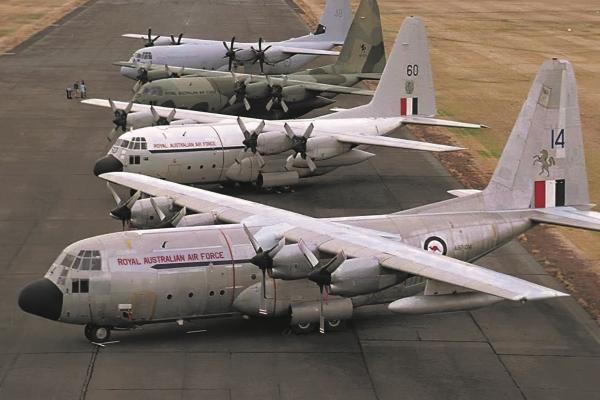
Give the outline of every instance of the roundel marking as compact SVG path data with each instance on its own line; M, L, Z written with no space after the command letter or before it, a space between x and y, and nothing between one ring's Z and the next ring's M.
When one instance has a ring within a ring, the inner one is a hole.
M426 239L424 243L424 249L431 252L438 254L447 255L447 245L444 240L439 237L435 236L431 236Z

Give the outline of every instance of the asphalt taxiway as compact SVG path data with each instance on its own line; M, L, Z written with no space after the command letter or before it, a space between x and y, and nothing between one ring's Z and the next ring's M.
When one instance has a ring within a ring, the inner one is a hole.
M0 175L0 398L5 399L445 399L600 399L600 329L572 298L525 304L501 304L479 311L427 316L391 316L383 306L363 308L345 331L326 335L294 336L278 321L247 321L240 318L200 321L180 327L174 324L151 326L131 332L114 332L115 343L100 348L85 340L82 327L65 325L25 314L17 306L18 292L26 283L42 276L65 245L84 237L119 230L121 225L106 216L113 203L103 183L92 174L93 163L109 148L104 135L111 129L110 112L65 99L64 88L76 80L85 79L90 97L129 99L132 82L120 77L110 62L127 58L142 42L119 37L120 33L152 31L219 39L254 40L260 35L271 41L306 33L295 7L284 0L197 1L143 1L93 0L14 50L14 55L0 56L1 130ZM287 193L235 192L242 197L319 217L390 212L449 197L445 191L458 185L436 159L427 154L375 148L378 156L363 164L307 181ZM560 287L515 241L482 260L480 264L553 287ZM340 97L339 107L349 106L358 100Z

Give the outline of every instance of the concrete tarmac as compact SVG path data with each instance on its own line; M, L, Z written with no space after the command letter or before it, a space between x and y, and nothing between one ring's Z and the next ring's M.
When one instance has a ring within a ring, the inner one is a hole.
M324 335L295 336L279 321L248 321L238 318L199 321L179 327L174 324L150 326L131 332L114 332L115 343L100 348L85 340L82 327L66 325L25 314L17 306L18 293L25 284L42 276L65 245L85 237L120 230L120 224L106 215L113 202L103 183L92 175L93 162L109 149L104 135L112 128L110 112L65 99L64 89L75 80L85 79L90 97L129 99L132 82L121 77L110 62L126 59L142 42L118 37L123 32L145 32L150 25L155 32L221 39L256 40L260 34L269 41L303 34L307 31L290 3L283 0L213 0L145 1L97 0L86 4L58 23L17 48L14 55L0 56L1 129L0 164L0 387L0 399L502 399L600 399L600 329L572 298L525 304L502 304L472 312L422 316L393 316L380 306L363 308L345 331ZM302 183L290 193L235 191L236 195L319 217L385 213L447 198L446 190L458 185L431 155L386 149L373 149L379 155L368 162ZM560 287L515 241L480 261L483 265L553 287ZM356 99L340 98L339 107L355 105Z

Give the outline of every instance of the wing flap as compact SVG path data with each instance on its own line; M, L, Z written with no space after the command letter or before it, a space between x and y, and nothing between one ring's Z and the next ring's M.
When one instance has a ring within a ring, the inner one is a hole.
M352 135L348 134L335 134L334 137L341 142L360 145L372 145L386 147L399 148L424 151L441 152L464 150L464 148L452 146L410 140L381 136Z

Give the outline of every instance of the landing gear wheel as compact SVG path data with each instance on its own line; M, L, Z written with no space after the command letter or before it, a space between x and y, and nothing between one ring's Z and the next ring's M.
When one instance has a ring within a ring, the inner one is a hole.
M330 321L325 321L325 328L326 332L330 332L342 330L344 327L344 321L340 320L332 320Z
M87 324L84 329L84 333L87 339L93 342L101 343L109 340L111 333L111 328L107 326L99 326Z
M306 334L311 333L317 330L318 328L318 324L309 322L301 323L303 322L292 325L291 324L291 329L294 333L299 334Z

